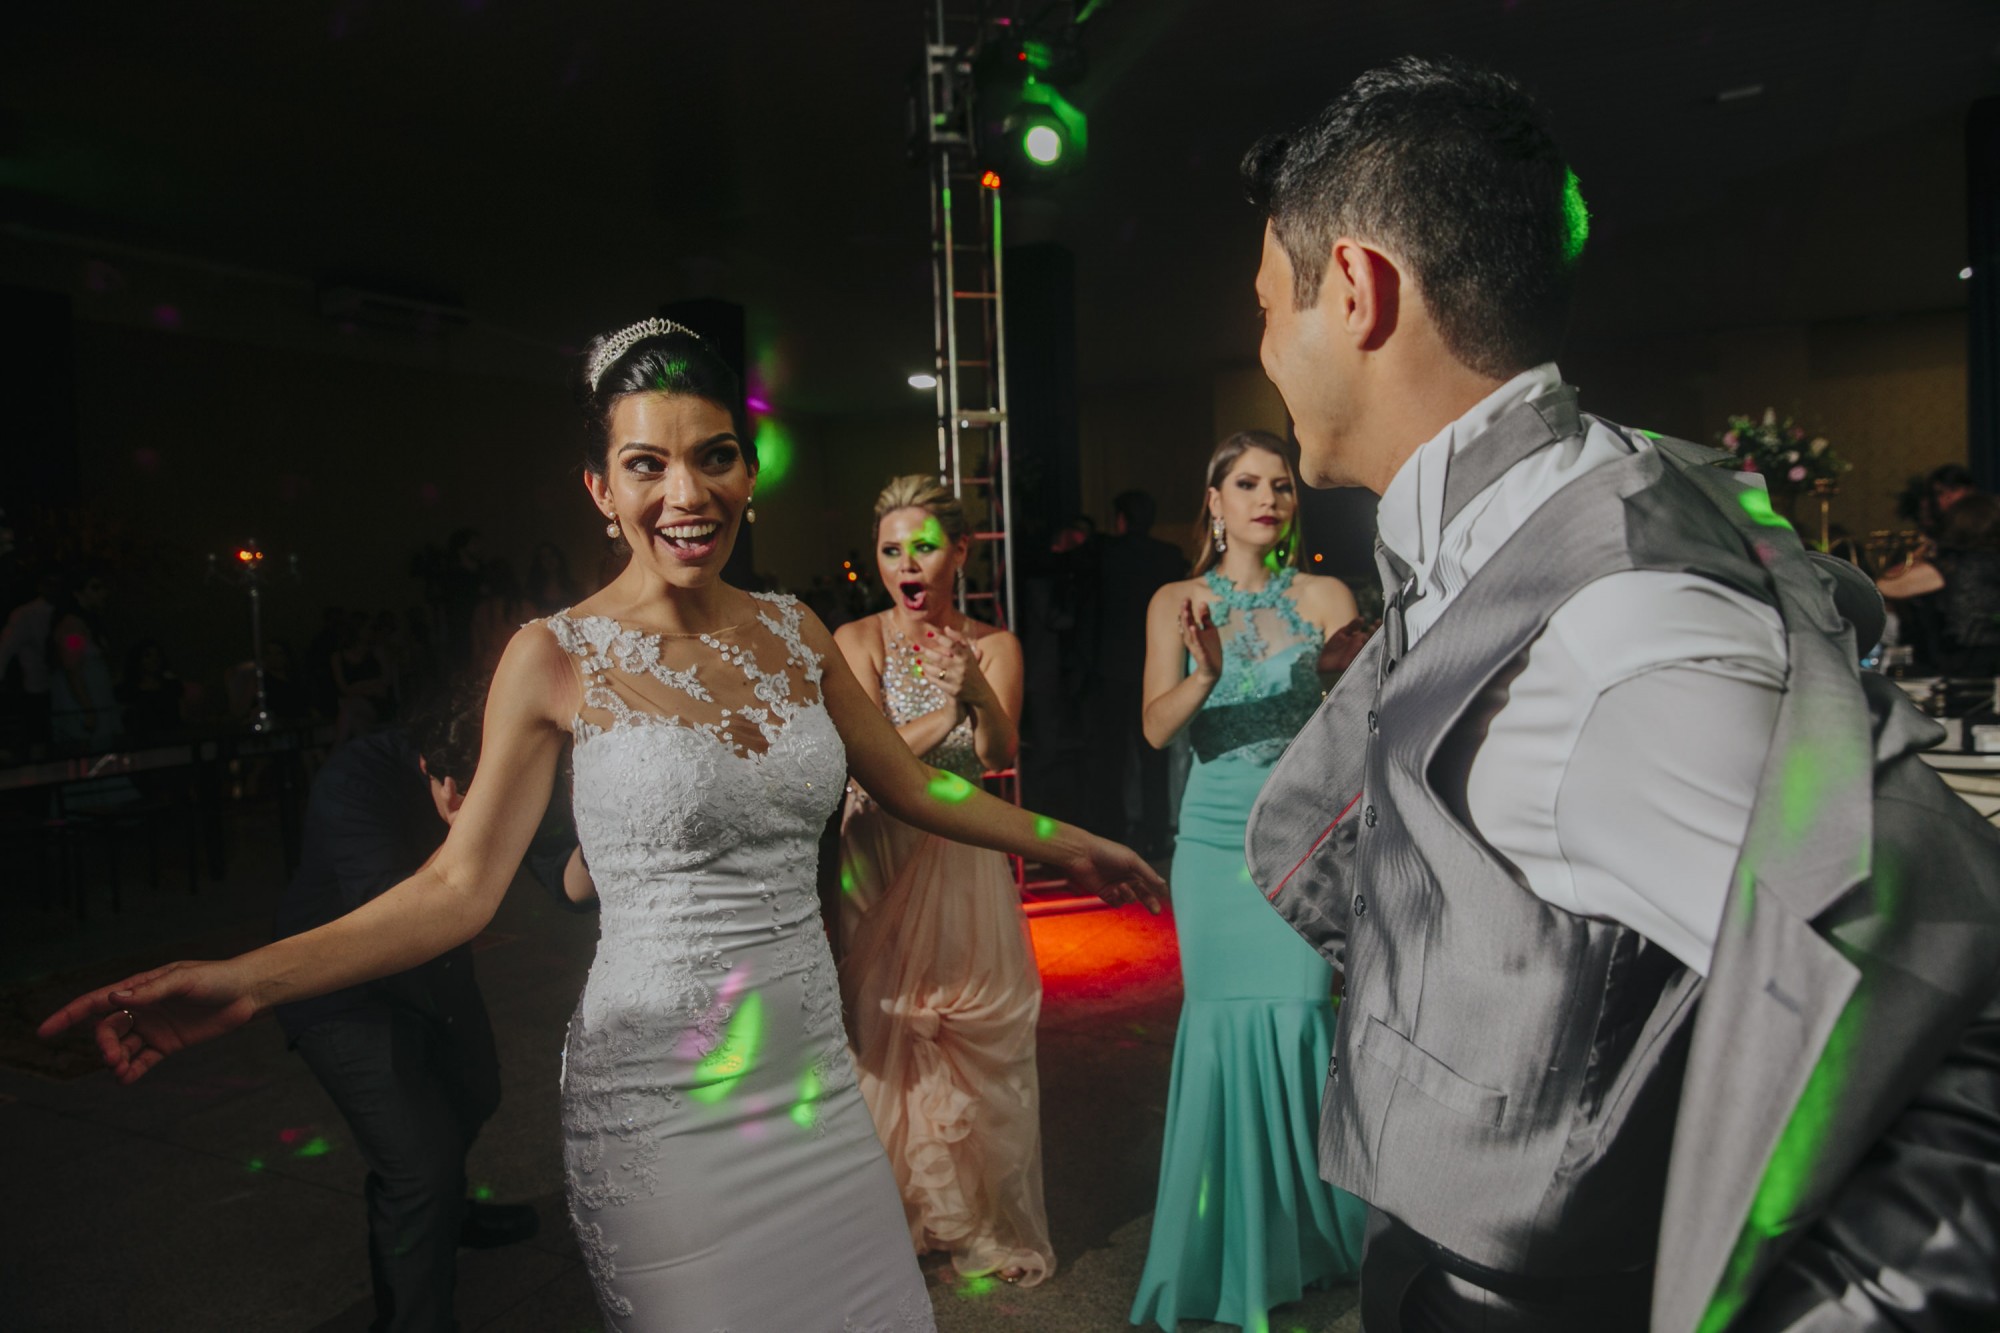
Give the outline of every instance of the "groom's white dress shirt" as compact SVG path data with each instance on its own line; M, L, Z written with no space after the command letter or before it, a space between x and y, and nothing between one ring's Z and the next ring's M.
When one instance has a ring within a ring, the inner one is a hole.
M1786 680L1787 657L1780 617L1768 606L1693 574L1627 570L1598 579L1557 610L1533 645L1472 760L1466 797L1473 828L1539 898L1566 911L1625 923L1705 975ZM1584 437L1540 450L1474 497L1447 526L1441 522L1449 463L1509 407L1559 387L1560 374L1551 362L1515 376L1417 450L1380 497L1380 539L1414 571L1416 596L1404 612L1408 643L1413 647L1483 565L1538 507L1571 480L1632 450L1618 434L1593 421Z

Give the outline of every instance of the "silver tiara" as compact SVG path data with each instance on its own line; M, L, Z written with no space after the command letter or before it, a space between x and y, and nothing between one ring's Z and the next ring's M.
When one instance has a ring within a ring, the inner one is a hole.
M687 327L672 321L656 317L637 322L605 338L592 354L586 364L586 379L593 393L597 390L602 375L635 345L646 338L671 334L684 334L699 341L699 336Z

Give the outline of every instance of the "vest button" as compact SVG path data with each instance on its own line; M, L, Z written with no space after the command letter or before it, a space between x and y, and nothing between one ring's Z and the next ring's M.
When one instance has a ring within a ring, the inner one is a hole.
M1355 894L1352 906L1353 912L1357 917L1365 915L1367 911L1367 905L1365 897L1360 894Z
M1379 732L1379 719L1377 711L1371 710L1367 714L1366 723L1369 734L1373 735Z
M1363 821L1366 826L1371 828L1377 825L1378 818L1377 809L1372 805L1364 807Z

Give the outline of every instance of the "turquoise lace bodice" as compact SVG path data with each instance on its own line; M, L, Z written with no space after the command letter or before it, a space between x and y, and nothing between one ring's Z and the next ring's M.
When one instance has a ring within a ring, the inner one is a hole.
M1205 575L1211 613L1223 640L1223 670L1214 688L1189 726L1189 739L1197 758L1205 764L1228 755L1258 764L1272 764L1317 707L1324 695L1316 665L1322 636L1299 612L1291 592L1295 571L1285 566L1273 573L1262 590L1245 593L1213 569Z

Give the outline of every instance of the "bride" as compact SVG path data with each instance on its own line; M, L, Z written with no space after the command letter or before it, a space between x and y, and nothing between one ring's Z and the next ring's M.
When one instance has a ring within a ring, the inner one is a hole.
M599 949L567 1036L562 1076L566 1180L572 1220L608 1325L617 1330L929 1330L933 1323L893 1178L846 1057L838 993L815 899L816 840L850 772L893 815L943 838L1038 856L1110 902L1157 905L1162 884L1133 852L990 798L960 777L923 766L853 676L825 628L792 598L747 594L718 579L741 523L752 521L756 462L733 415L736 379L709 346L683 327L653 318L594 341L586 359L587 487L613 535L631 543L628 567L596 596L517 632L503 655L487 701L482 762L442 849L421 872L342 919L229 960L173 963L79 997L41 1025L45 1038L90 1020L107 1064L128 1084L177 1051L232 1030L274 1006L407 969L477 935L496 911L548 800L562 747L574 738L575 813L583 857L602 901Z

